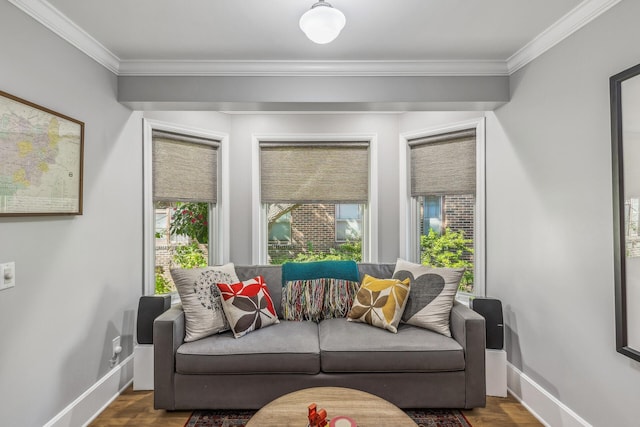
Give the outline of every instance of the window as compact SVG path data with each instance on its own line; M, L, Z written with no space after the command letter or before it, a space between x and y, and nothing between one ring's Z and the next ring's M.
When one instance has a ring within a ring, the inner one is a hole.
M367 235L365 228L369 203L370 141L331 142L321 141L297 142L261 141L257 144L260 170L259 183L254 183L255 188L259 188L259 204L261 213L259 229L265 230L261 241L257 242L260 248L257 263L280 263L290 260L346 259L363 260L370 254L366 249Z
M420 263L437 267L466 268L459 290L465 293L484 294L484 228L483 224L484 182L484 151L483 121L452 129L405 139L408 147L409 188L412 224L409 253L409 257Z
M335 207L335 240L338 242L344 242L348 241L353 242L361 241L362 233L362 217L363 205L357 204L337 204Z
M439 234L442 232L442 196L425 196L419 198L419 204L421 211L419 216L422 220L422 224L421 234L428 234L430 229Z
M206 137L199 132L191 134L189 130L145 120L144 134L145 190L145 294L166 293L176 291L170 273L170 268L191 268L205 266L217 260L219 255L218 235L219 231L219 160L220 139Z
M160 244L167 244L170 236L169 230L170 226L170 211L167 209L155 209L155 230L156 246Z
M172 244L189 244L189 236L184 234L176 234L175 232L171 232L171 226L174 215L173 214L175 209L171 207L167 207L167 204L161 203L155 203L155 229L156 247L164 245L168 246Z
M291 211L285 212L274 212L273 220L269 221L268 226L268 230L269 242L282 243L287 243L291 242ZM276 206L271 205L268 210L272 210Z

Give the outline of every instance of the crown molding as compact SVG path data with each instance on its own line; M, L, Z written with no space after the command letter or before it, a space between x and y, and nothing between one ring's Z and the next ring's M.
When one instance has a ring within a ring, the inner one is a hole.
M90 35L83 30L57 9L45 0L8 0L14 5L49 29L115 74L118 74L120 59L111 52Z
M519 50L505 61L501 60L403 61L245 61L210 60L196 61L121 60L104 46L45 0L8 0L14 5L115 74L121 76L500 76L511 75L618 3L621 0L585 0Z
M201 61L120 61L119 75L126 76L281 76L484 76L507 75L506 63L502 61L466 61L462 60L452 61L293 61L287 60L265 61L242 61L205 60Z
M509 76L517 71L587 24L618 3L621 0L585 0L549 27L507 59L506 63Z

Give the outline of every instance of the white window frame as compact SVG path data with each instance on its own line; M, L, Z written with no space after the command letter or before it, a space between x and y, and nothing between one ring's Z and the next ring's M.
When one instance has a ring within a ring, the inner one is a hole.
M474 285L473 294L458 292L459 299L467 302L470 296L486 296L486 221L485 148L485 117L479 118L401 134L399 139L400 211L399 219L400 257L409 261L419 263L420 261L419 237L416 232L419 226L418 209L415 198L411 197L410 149L409 144L410 140L451 132L474 128L476 132L476 207L474 225Z
M155 212L153 200L152 141L152 132L155 130L220 141L218 149L218 195L216 205L209 212L209 265L223 264L228 262L230 234L229 223L229 156L227 148L229 138L228 134L149 119L143 118L143 258L144 262L143 273L143 295L155 295L155 220Z
M252 134L252 192L252 263L259 265L266 265L268 258L268 238L266 205L261 203L260 166L260 142L298 142L302 141L315 142L358 142L367 141L369 145L369 200L364 209L362 223L363 230L362 243L362 262L377 262L378 258L378 184L377 133L353 134L313 134Z

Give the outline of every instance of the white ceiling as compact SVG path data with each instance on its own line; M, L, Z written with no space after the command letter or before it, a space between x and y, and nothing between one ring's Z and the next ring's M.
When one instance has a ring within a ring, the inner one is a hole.
M614 0L332 0L331 4L346 14L347 24L341 35L331 44L317 45L308 40L298 27L298 19L316 0L48 0L9 0L14 4L69 41L117 74L124 75L149 74L245 74L332 73L425 75L430 74L509 74L517 69L618 2Z

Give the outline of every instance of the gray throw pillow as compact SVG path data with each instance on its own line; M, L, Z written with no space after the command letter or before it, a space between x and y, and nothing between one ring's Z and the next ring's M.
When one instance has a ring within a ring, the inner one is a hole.
M398 259L396 265L393 278L403 280L408 277L411 281L408 301L402 317L403 322L434 331L451 338L449 318L452 306L461 279L465 268L458 269L446 268L435 268Z
M219 290L217 286L218 283L234 284L239 282L233 263L229 263L222 266L190 269L172 269L171 274L179 294L185 315L185 342L189 342L230 329L223 309Z

